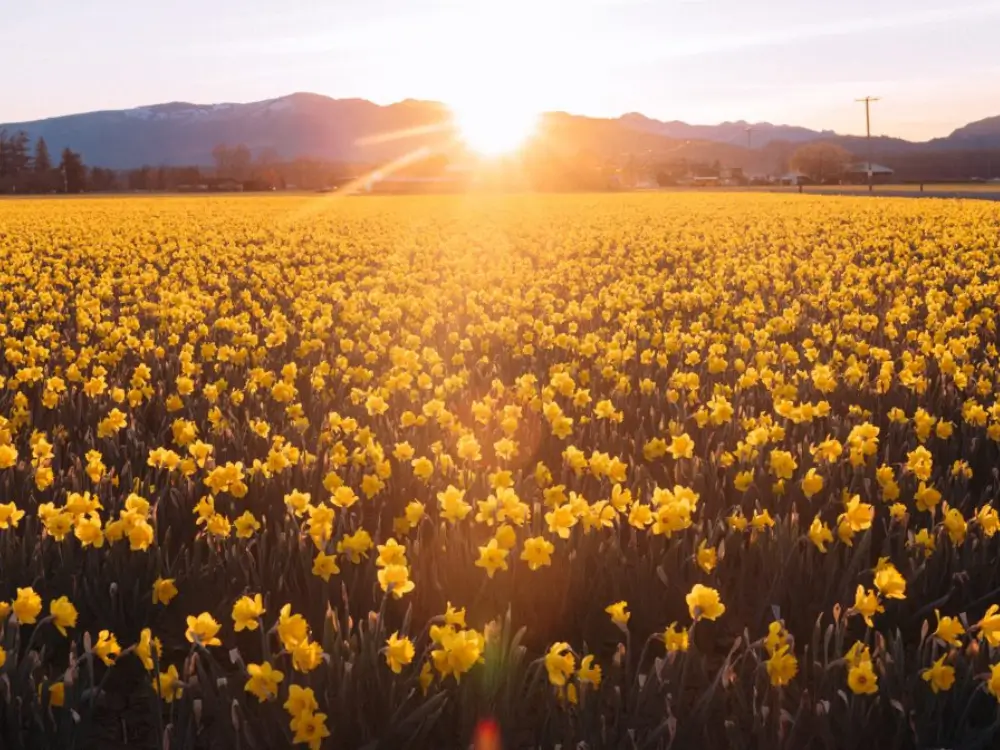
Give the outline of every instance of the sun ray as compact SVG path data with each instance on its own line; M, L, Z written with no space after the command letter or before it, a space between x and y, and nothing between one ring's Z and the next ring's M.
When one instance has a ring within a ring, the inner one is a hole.
M445 132L453 128L454 123L447 121L419 126L376 134L357 139L355 143L360 146L375 145L402 139Z
M284 218L288 221L298 221L306 217L319 213L325 209L331 201L337 201L342 198L369 191L374 185L407 166L423 160L435 153L430 147L422 146L361 176L342 186L335 192L318 196Z

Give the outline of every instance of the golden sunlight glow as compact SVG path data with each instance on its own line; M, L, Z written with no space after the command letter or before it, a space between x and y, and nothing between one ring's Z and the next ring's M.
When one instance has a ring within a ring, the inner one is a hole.
M468 148L484 156L499 156L515 151L524 144L536 129L539 117L538 113L515 107L503 102L493 102L488 104L480 103L467 106L453 106L452 110L459 137Z

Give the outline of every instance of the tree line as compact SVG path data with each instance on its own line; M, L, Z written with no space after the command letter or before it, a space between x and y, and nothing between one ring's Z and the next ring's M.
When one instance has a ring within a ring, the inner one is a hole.
M1000 177L1000 149L981 148L977 149L913 149L880 154L876 151L872 157L872 162L886 165L893 170L892 180L898 182L914 182L988 180ZM812 181L820 183L836 182L846 177L849 165L865 165L869 159L866 153L853 153L834 143L819 141L799 146L791 155L790 166L802 172Z
M306 158L282 161L274 149L264 149L254 156L246 145L217 145L212 152L213 166L144 165L133 169L119 170L86 165L81 154L69 148L62 149L59 160L55 161L44 138L40 136L33 144L26 132L0 129L0 194L111 192L191 191L235 188L249 190L294 189L320 189L340 185L364 166L341 164Z
M340 163L302 157L283 161L274 149L262 149L255 155L243 144L218 144L212 149L212 166L145 166L123 171L120 176L123 188L132 191L185 191L241 189L251 191L296 189L303 190L315 190L338 186L354 175L364 173L371 166Z
M88 167L84 162L82 155L68 147L63 149L58 162L54 162L44 137L40 137L32 144L27 133L21 130L12 133L0 128L0 194L35 194L167 190L175 190L186 183L197 183L202 179L198 167L145 167L122 171L96 166Z
M211 164L183 166L147 165L123 171L85 165L82 155L66 147L56 161L43 137L32 142L26 132L0 129L0 194L106 192L156 192L230 190L317 190L335 188L372 171L380 165L330 162L311 158L282 159L274 149L252 150L243 144L218 144L211 150ZM662 184L672 184L691 175L720 175L722 165L741 168L747 173L782 175L790 169L800 170L813 182L837 182L845 177L846 165L866 159L836 144L822 141L802 144L774 141L752 151L721 144L698 144L698 149L650 164L649 156L634 157L609 156L592 144L571 154L537 143L524 149L514 162L479 176L479 182L501 189L508 185L529 189L604 189L617 183L631 171L648 173ZM941 181L1000 178L1000 149L934 150L912 150L874 155L874 160L894 168L894 181ZM442 177L448 173L448 156L436 155L396 171L394 177Z
M10 133L5 129L0 129L0 193L51 193L56 192L79 193L87 189L89 183L104 185L112 171L99 168L87 169L80 154L68 148L63 149L58 163L54 162L44 138L40 137L32 145L25 130Z

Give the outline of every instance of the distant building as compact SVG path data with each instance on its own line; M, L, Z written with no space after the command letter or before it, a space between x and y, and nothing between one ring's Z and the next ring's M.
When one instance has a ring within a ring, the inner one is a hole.
M848 166L844 173L844 181L851 183L864 184L868 182L868 178L869 162L856 162ZM884 184L891 181L895 171L886 166L871 162L872 182L876 184Z
M692 182L695 187L717 187L721 184L720 177L716 176L708 175L706 176L698 176L694 177Z
M721 170L720 177L723 185L728 186L738 186L747 184L748 180L742 167L729 167Z
M462 175L411 176L383 175L379 172L365 178L362 184L364 192L377 193L427 193L460 191L468 187L469 183L468 178Z
M806 174L796 170L790 172L781 176L778 180L779 184L784 185L803 185L805 184L810 180Z
M186 183L178 185L175 189L179 192L242 192L244 189L244 184L236 180L228 178L205 178L200 183Z

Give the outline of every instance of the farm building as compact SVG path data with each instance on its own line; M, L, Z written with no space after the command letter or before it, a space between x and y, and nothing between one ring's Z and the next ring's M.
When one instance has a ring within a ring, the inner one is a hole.
M862 184L867 183L869 166L868 162L856 162L848 166L844 173L844 179L846 182ZM886 166L871 162L872 182L878 184L884 184L891 181L895 171Z
M721 184L720 177L716 175L707 175L705 176L695 176L692 180L692 184L697 187L717 187Z
M807 183L809 179L805 173L795 170L781 176L778 180L779 184L784 185L802 185Z

